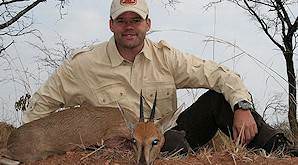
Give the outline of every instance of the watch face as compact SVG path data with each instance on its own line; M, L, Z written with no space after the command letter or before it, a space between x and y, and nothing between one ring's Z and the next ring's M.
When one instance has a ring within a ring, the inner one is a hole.
M252 105L250 103L246 102L239 102L239 107L240 109L244 109L247 110L252 109Z
M243 110L253 110L254 109L252 104L247 101L243 100L244 101L239 101L236 105L235 103L234 110L242 109Z

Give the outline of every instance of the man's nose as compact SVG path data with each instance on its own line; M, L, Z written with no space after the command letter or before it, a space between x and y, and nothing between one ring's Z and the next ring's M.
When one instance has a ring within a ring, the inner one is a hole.
M126 21L124 27L127 29L133 29L134 28L134 24L131 22L127 21L127 23Z

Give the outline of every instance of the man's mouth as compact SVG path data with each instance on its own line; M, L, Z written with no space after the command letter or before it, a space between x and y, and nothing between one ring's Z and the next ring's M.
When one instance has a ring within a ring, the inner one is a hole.
M130 40L135 38L136 36L136 34L132 33L126 33L121 35L126 39Z

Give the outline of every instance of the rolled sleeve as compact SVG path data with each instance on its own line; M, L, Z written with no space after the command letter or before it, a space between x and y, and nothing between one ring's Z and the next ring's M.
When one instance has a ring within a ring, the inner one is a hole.
M167 58L171 66L177 88L204 88L211 89L223 94L226 99L230 104L232 108L237 102L241 100L245 100L251 102L251 98L249 93L239 75L226 67L212 61L208 60L204 60L192 55L185 53L183 53L178 50L171 48L168 53Z

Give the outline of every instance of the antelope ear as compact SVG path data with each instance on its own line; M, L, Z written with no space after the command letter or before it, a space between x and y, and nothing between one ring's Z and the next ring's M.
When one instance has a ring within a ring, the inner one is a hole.
M135 117L133 113L126 110L126 111L122 108L118 102L117 101L118 109L120 112L127 126L127 127L131 133L132 133L135 127L135 126L138 122L137 118Z
M164 133L177 125L176 121L178 117L181 113L183 110L184 104L182 104L175 112L171 113L168 114L157 122L157 126L161 129L162 133Z

